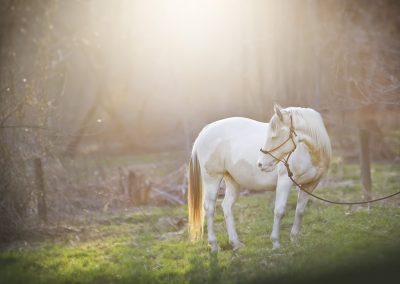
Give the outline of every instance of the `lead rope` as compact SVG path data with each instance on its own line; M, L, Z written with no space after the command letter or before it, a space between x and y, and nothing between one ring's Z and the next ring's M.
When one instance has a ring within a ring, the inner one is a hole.
M287 170L288 174L288 176L295 185L301 190L311 196L319 200L332 204L349 205L364 204L371 203L379 201L390 198L396 195L400 194L400 191L386 196L366 201L348 202L333 201L318 196L310 192L303 188L304 187L293 179L293 174L291 170L287 161L288 159L284 161L280 160L285 166Z
M334 201L323 198L316 195L310 192L303 188L303 185L300 184L293 179L293 173L290 168L288 161L292 153L296 150L297 146L293 139L293 135L297 137L297 135L293 126L292 116L290 114L290 130L289 137L282 143L278 146L269 151L261 149L259 150L264 154L268 154L276 160L284 164L288 172L288 176L293 183L301 190L311 196L319 200L332 204L348 205L365 204L371 203L387 199L400 194L400 191L386 196L370 200L365 201L347 202ZM278 149L288 142L290 139L294 145L294 147L289 153L286 158L280 159L271 153Z

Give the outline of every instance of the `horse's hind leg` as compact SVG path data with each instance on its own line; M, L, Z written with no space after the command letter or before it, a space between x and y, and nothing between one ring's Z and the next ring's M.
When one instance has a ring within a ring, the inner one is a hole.
M222 175L214 176L205 175L203 179L204 201L204 208L207 215L208 242L211 247L211 252L218 252L220 248L219 247L217 241L216 235L214 229L214 220L215 206L218 192L220 183L222 179Z
M224 213L227 229L229 240L233 247L233 250L236 250L243 246L240 242L235 228L234 219L233 215L232 208L237 199L240 189L240 187L238 183L232 179L229 175L225 175L224 179L226 184L226 188L225 195L224 199L222 203L222 206Z
M307 203L309 199L309 195L303 191L299 189L298 198L294 222L291 231L291 241L296 241L301 225L302 220ZM306 188L307 191L312 192L315 188L319 182L315 182L315 183L308 185Z

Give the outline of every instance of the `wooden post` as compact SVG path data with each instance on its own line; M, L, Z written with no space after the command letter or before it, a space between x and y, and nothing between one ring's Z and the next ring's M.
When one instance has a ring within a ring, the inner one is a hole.
M129 195L128 191L124 184L124 178L125 180L124 172L121 167L118 167L119 177L119 187L120 193L121 193L126 196L130 196Z
M151 188L151 182L147 180L145 180L143 184L144 187L143 190L142 203L145 205L149 203L149 199Z
M44 174L42 164L42 162L40 158L35 158L34 161L34 168L36 180L37 194L37 206L39 218L45 223L48 221L47 216L46 192L45 189Z
M369 134L368 130L360 128L359 132L360 146L360 161L361 179L362 187L363 185L363 190L364 200L370 200L372 196L371 193L372 189L372 185L370 165L369 141Z
M128 192L130 203L134 205L137 205L137 195L135 191L136 191L136 176L135 172L131 171L129 171L128 176Z

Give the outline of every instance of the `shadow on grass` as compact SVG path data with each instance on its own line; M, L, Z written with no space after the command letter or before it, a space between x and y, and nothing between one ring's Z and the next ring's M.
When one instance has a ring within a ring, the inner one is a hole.
M210 251L209 255L208 268L203 258L191 257L190 262L191 269L186 273L185 278L191 283L222 283L222 277L223 271L221 267L220 267L218 255L217 253L211 253Z
M221 279L221 270L219 265L218 256L217 254L213 253L210 252L210 275L209 279L211 283L220 283Z

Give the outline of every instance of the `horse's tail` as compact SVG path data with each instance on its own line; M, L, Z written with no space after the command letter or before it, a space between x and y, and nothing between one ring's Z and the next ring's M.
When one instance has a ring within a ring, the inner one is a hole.
M203 235L204 212L203 205L203 193L201 175L201 171L198 159L196 150L194 149L189 163L188 176L188 219L189 225L188 227L190 239L193 241L197 241L201 239Z

